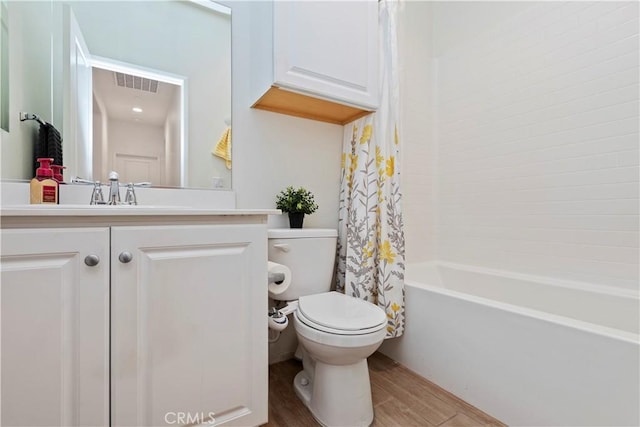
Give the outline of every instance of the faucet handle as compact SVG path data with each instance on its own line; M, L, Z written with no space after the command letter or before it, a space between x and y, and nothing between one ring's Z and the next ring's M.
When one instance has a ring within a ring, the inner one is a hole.
M126 204L133 205L137 205L137 199L135 194L135 190L134 188L136 185L132 183L129 183L126 185L127 189L124 202Z
M101 188L103 184L99 181L94 181L88 180L78 177L72 177L70 184L92 185L93 187L90 201L90 205L97 205L106 204L103 193Z
M78 184L95 185L95 183L94 181L81 178L82 177L73 176L70 181L71 184Z
M103 185L98 181L95 181L90 202L90 205L98 205L105 204L104 197L101 186Z
M111 171L108 176L109 181L118 181L119 179L119 175L117 172L113 171Z

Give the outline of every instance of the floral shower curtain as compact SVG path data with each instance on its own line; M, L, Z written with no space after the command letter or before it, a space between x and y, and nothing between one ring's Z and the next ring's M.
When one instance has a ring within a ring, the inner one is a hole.
M381 101L379 109L374 113L345 126L342 159L339 221L337 289L349 295L366 300L378 305L387 312L387 338L402 336L404 328L404 263L405 245L401 207L400 177L397 162L399 150L399 89L396 30L397 1L381 0L379 4Z

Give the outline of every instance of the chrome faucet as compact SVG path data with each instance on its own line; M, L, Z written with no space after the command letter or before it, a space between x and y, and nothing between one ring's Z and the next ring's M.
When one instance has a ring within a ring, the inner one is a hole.
M109 195L107 200L105 202L101 186L105 185L98 181L92 181L76 177L72 177L71 182L73 184L86 184L93 185L93 189L90 202L90 205L102 205L106 204L111 205L120 205L124 204L129 205L138 205L135 191L135 187L151 187L151 182L130 183L121 185L126 187L126 194L124 202L121 202L119 188L120 190L119 176L117 172L111 171L108 176L109 182Z
M117 205L121 203L121 200L119 190L119 176L117 172L111 171L108 176L110 183L110 187L108 199L107 204L110 205Z

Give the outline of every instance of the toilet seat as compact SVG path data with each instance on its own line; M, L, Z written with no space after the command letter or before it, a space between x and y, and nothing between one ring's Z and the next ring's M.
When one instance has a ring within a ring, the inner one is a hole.
M381 308L368 302L336 292L328 292L300 297L296 314L298 320L309 327L325 333L340 335L365 335L377 332L384 328L387 322L386 314Z
M368 328L363 330L353 331L336 329L327 327L316 323L312 321L307 318L301 312L296 312L295 314L298 321L311 328L319 332L333 335L350 336L358 336L371 334L376 332L384 328L385 324L381 324L374 327Z

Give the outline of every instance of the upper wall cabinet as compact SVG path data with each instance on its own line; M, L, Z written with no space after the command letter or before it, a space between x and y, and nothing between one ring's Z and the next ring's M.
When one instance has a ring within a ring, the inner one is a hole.
M376 109L378 105L378 19L376 0L358 1L321 2L315 1L294 1L256 2L252 12L252 58L253 72L252 91L253 107L285 114L338 124L344 124L363 116Z

